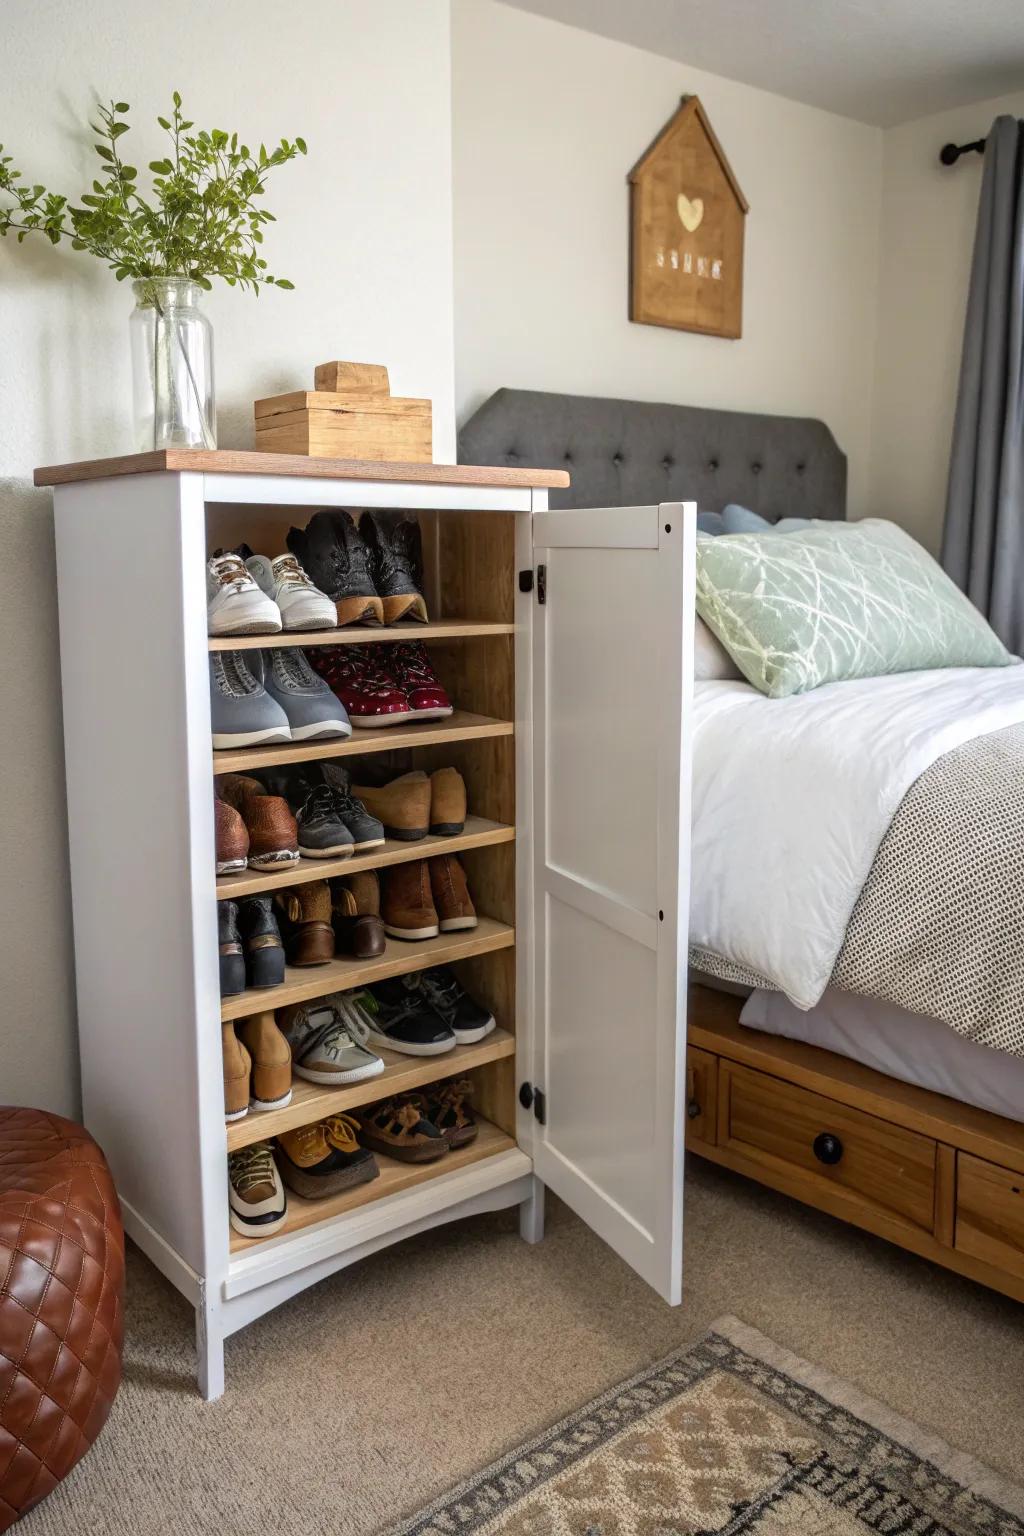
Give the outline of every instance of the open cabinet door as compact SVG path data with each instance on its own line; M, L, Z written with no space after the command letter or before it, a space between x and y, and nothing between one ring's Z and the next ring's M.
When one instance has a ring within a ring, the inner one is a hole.
M681 1300L686 978L690 819L690 762L687 744L692 678L695 504L535 513L533 524L538 593L533 654L535 983L534 1086L541 1094L533 1151L537 1175L671 1304Z

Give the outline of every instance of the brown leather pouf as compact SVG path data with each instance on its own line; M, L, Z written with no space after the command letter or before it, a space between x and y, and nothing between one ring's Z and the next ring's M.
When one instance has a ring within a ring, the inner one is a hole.
M117 1195L102 1152L86 1131L69 1120L37 1110L0 1106L0 1531L5 1531L64 1478L96 1440L105 1422L120 1382L123 1319L124 1239Z

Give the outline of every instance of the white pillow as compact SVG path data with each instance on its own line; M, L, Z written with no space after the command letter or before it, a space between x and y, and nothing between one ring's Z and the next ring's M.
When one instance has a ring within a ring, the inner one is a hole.
M695 680L743 680L743 675L725 648L704 622L699 615L695 615L694 642Z

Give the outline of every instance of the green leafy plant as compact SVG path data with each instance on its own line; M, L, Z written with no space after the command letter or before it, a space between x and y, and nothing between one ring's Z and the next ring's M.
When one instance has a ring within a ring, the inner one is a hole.
M100 122L88 124L99 140L94 147L103 167L76 207L64 196L25 182L0 143L0 190L14 200L0 206L0 237L14 232L20 243L30 234L40 234L56 245L63 239L105 261L119 280L186 276L208 290L214 277L256 292L265 284L291 290L292 282L271 274L261 253L265 227L275 216L259 204L270 171L307 151L304 139L283 140L270 151L262 143L256 155L234 134L218 129L194 131L194 123L183 118L181 96L174 92L172 117L156 119L170 141L165 158L149 161L153 189L147 197L139 190L139 170L122 158L121 142L131 127L125 118L130 106L122 101L96 108Z

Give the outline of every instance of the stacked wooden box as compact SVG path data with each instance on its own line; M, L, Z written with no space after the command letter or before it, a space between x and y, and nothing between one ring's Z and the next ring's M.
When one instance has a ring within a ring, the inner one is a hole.
M260 451L333 458L432 463L432 409L430 400L392 397L385 366L333 361L315 368L315 391L297 391L255 402L255 449Z

